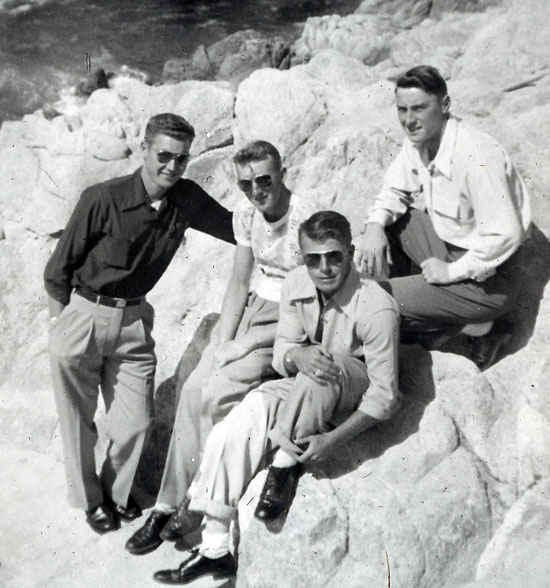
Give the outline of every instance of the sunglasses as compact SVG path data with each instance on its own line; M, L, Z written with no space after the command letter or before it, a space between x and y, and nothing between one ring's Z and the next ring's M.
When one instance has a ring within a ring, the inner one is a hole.
M255 183L257 187L261 189L265 189L270 188L273 184L273 178L267 174L256 177L251 180L238 180L237 184L241 190L245 193L251 192L253 183Z
M162 164L166 164L170 162L170 161L174 161L176 165L181 165L185 163L189 159L190 155L189 153L176 154L166 151L162 151L157 153L157 158L158 162Z
M343 251L337 250L321 253L308 253L302 254L303 260L305 265L309 268L318 268L321 263L321 259L323 256L326 260L327 265L333 266L337 266L342 264L344 260L345 254Z

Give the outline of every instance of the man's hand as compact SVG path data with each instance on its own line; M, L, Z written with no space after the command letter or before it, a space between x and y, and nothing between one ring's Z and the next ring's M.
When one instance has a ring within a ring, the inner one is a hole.
M320 385L325 385L330 382L338 382L342 375L340 368L335 363L331 354L320 346L308 346L306 347L298 347L293 349L289 352L291 361L296 365L298 371L306 375Z
M382 225L374 223L366 223L366 231L362 238L359 249L358 263L360 270L365 272L369 276L375 278L387 277L389 274L389 266L392 262L388 238Z
M427 282L431 284L448 284L452 282L449 275L449 264L434 257L432 257L421 263L422 274Z
M306 447L300 456L297 456L298 461L301 463L321 461L328 457L334 444L330 433L319 433L321 434L311 435L295 441L295 445L299 447Z
M233 340L225 342L219 346L215 353L215 362L217 367L220 368L227 364L235 361L243 357L249 352L249 348L237 340Z

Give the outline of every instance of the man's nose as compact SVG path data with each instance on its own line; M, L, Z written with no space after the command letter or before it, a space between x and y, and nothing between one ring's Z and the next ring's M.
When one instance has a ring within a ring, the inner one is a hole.
M254 196L262 193L262 190L258 185L256 181L252 180L252 188L251 186L252 195Z
M330 266L327 260L326 256L322 255L320 257L320 262L319 267L320 271L324 273L328 273L330 270Z
M176 165L175 159L173 158L171 158L166 165L166 168L170 171L175 171Z
M405 125L408 127L412 125L416 122L416 118L414 113L412 111L408 111L405 116Z

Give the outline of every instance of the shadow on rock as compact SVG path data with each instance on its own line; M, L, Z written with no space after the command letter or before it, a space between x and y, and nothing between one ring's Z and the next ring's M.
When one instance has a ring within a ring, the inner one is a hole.
M393 418L378 425L333 450L332 456L319 466L308 466L308 470L317 478L328 478L333 479L355 470L364 462L380 456L388 449L401 443L418 431L420 421L428 404L435 398L435 385L433 377L431 353L419 345L400 345L400 389L403 395L402 405L399 411Z
M203 352L210 340L211 333L219 317L218 313L210 313L204 317L195 332L193 338L185 350L179 362L174 375L160 384L155 392L155 418L149 434L136 476L136 485L151 497L156 496L161 480L171 435L180 392L187 379L197 365ZM151 506L155 499L151 503L143 506Z

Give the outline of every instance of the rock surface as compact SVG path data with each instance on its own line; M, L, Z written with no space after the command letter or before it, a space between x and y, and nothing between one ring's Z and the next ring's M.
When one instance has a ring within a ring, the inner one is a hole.
M231 209L238 200L229 156L245 141L264 137L282 150L289 186L302 196L349 215L356 235L388 164L399 148L401 137L394 110L392 78L418 59L439 66L448 78L454 111L502 141L518 164L531 191L534 222L527 248L522 295L513 315L517 330L505 357L485 373L478 372L459 344L431 354L415 346L402 346L401 383L406 403L396 418L342 447L335 458L304 473L288 516L267 529L251 517L264 474L256 476L241 504L238 586L386 586L406 588L540 587L547 585L550 566L543 550L549 545L550 411L547 390L550 350L550 219L549 124L550 66L548 59L550 9L544 0L471 1L367 0L354 16L310 19L295 46L301 63L287 71L268 67L231 81L184 81L152 87L133 77L120 76L63 115L48 119L38 112L19 122L4 123L0 130L0 237L0 409L1 463L8 485L1 487L0 496L13 507L0 513L1 544L9 546L0 568L2 586L135 586L159 567L175 566L183 556L166 546L147 558L131 558L121 548L131 529L100 538L91 536L80 515L65 508L59 439L48 371L46 301L41 280L42 269L83 187L134 170L140 163L140 145L146 120L154 113L173 110L186 115L198 130L188 174ZM189 230L186 242L149 298L156 310L155 334L159 363L157 378L157 420L139 477L142 489L154 495L175 405L174 378L188 371L208 338L230 269L232 248ZM207 55L217 73L232 50L225 48ZM206 50L197 51L195 62L204 67ZM228 40L240 47L253 37Z

